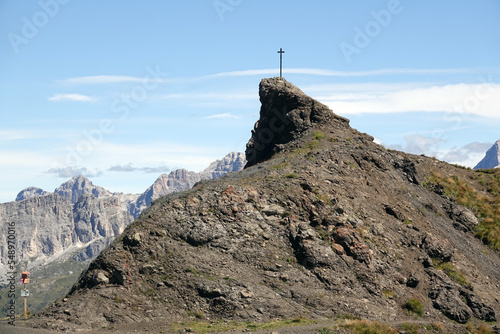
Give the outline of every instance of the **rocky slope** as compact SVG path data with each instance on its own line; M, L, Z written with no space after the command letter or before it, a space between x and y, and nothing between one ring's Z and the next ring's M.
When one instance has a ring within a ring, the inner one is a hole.
M440 324L447 332L466 333L465 323L496 322L500 309L500 255L487 247L472 233L481 223L472 212L454 201L439 182L432 181L439 176L462 180L488 198L474 171L458 168L431 158L387 150L374 142L372 137L352 129L347 121L281 78L263 79L260 86L262 108L247 148L248 164L244 170L215 180L198 183L193 189L159 198L116 240L96 258L81 276L66 299L56 303L32 319L31 325L54 329L99 328L123 323L154 322L169 324L188 319L211 321L268 321L275 318L288 319L292 317L334 319L359 317L393 324L418 321L423 324Z
M0 246L0 283L6 282L8 254L7 235L7 222L14 222L17 241L16 260L19 264L17 272L20 276L21 269L32 271L32 278L37 281L50 280L51 284L44 283L43 287L32 285L32 291L37 291L37 298L31 309L37 309L68 291L52 285L74 283L80 272L108 245L155 199L162 195L181 190L189 189L195 182L220 176L234 170L242 169L245 161L243 153L230 153L221 160L217 160L201 173L178 170L166 176L166 182L162 184L163 176L159 178L155 184L142 195L114 193L95 185L83 176L77 176L64 183L52 193L33 187L22 190L17 196L15 202L0 204ZM6 292L0 288L0 300L6 297ZM8 304L2 302L1 307Z
M500 140L498 140L486 153L485 157L473 168L475 169L484 169L499 168L500 166Z

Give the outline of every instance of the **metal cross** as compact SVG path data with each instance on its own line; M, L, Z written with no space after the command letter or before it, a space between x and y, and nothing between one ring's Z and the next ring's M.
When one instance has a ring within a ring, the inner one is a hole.
M276 52L280 54L280 78L282 78L282 54L286 52L281 49L283 48L280 48L280 51Z

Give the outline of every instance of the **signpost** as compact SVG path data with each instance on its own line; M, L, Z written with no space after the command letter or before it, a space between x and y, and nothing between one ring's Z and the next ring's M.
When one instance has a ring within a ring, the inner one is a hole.
M27 290L27 284L30 283L30 278L28 277L30 273L31 272L24 272L23 270L21 277L21 283L24 284L24 288L21 292L21 296L24 297L24 318L27 319L27 314L28 310L27 305L27 298L29 295L29 290Z

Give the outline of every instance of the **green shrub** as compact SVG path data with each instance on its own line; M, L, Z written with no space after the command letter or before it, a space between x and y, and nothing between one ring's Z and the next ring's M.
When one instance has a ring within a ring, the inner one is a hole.
M411 297L403 306L403 307L407 312L408 315L412 315L412 314L418 317L419 316L423 316L423 306L421 300L416 297Z
M315 139L320 140L324 138L325 136L326 135L322 132L318 130L315 130L313 133Z

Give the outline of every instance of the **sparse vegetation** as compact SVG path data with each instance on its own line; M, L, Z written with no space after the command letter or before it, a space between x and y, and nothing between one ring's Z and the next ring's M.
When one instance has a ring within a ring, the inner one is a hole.
M286 174L285 177L288 178L296 178L298 177L297 174L293 173L288 173L290 174Z
M344 326L352 331L356 334L396 334L399 332L395 329L385 324L380 323L376 321L360 320L347 320Z
M320 140L324 138L325 136L325 135L322 131L316 130L313 133L314 137L316 140Z
M479 326L477 327L475 327L470 323L466 325L466 327L467 331L471 334L493 334L493 333L492 329L488 326L484 324L479 324Z
M383 293L386 298L390 299L395 297L396 295L396 293L392 290L384 290Z
M192 322L176 324L172 325L172 329L176 332L187 330L190 332L199 333L211 333L233 331L246 331L271 330L275 328L291 326L314 324L313 320L302 318L292 318L294 319L282 320L274 320L266 323L246 322L239 322L235 321L227 322L218 321L214 322L210 322L198 320Z
M401 325L401 329L402 329L408 334L418 334L419 332L420 327L418 324L410 323L405 323Z
M289 163L287 162L281 162L283 163L276 164L271 166L270 169L273 170L277 170L282 169L289 165Z
M460 179L454 175L447 177L434 173L423 182L423 186L434 188L438 186L442 186L446 195L452 198L459 204L472 210L479 219L479 225L475 231L476 235L492 248L496 250L500 250L500 169L486 170L475 171L476 175L475 178L482 187L486 194L480 194L465 181Z
M423 316L423 306L421 300L416 297L411 297L403 306L403 307L406 311L408 315L413 315L417 317Z
M452 263L448 262L439 263L437 260L433 259L433 262L436 268L441 270L447 274L452 280L464 287L468 289L472 289L472 284L468 281L463 273L455 267Z

